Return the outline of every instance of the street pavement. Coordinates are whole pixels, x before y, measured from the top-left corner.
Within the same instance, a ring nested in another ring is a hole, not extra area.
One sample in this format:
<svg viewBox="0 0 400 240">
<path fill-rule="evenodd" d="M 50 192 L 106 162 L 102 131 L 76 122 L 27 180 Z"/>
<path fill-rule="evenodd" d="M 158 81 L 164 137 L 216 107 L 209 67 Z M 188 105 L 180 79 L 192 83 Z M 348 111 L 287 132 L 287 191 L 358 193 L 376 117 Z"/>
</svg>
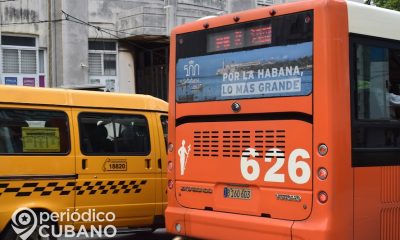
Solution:
<svg viewBox="0 0 400 240">
<path fill-rule="evenodd" d="M 115 237 L 111 239 L 116 240 L 178 240 L 182 238 L 171 235 L 166 232 L 165 228 L 161 228 L 156 230 L 152 233 L 118 233 Z M 74 240 L 82 240 L 86 239 L 97 240 L 111 240 L 109 239 L 111 238 L 74 238 Z M 72 238 L 69 238 L 61 237 L 59 240 L 68 240 Z"/>
<path fill-rule="evenodd" d="M 114 238 L 112 239 L 119 240 L 165 240 L 176 240 L 180 238 L 167 233 L 165 228 L 159 229 L 158 229 L 152 233 L 147 233 L 137 234 L 133 233 L 127 234 L 119 234 Z"/>
</svg>

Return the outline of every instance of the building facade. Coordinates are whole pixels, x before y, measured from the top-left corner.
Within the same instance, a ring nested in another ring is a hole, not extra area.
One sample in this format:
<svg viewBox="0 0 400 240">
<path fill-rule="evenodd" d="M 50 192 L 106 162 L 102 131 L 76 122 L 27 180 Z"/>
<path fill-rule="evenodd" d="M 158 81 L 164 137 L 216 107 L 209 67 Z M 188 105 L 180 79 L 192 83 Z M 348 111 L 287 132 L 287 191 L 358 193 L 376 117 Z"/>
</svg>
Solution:
<svg viewBox="0 0 400 240">
<path fill-rule="evenodd" d="M 109 91 L 132 93 L 146 93 L 165 99 L 167 98 L 167 85 L 169 33 L 173 27 L 205 16 L 222 14 L 255 7 L 255 1 L 248 1 L 208 0 L 204 1 L 192 0 L 20 0 L 12 1 L 2 0 L 0 4 L 0 84 L 45 87 L 84 88 L 94 86 L 103 86 Z"/>
<path fill-rule="evenodd" d="M 178 25 L 193 21 L 206 16 L 217 15 L 254 8 L 254 7 L 286 2 L 291 0 L 136 0 L 0 0 L 0 84 L 42 87 L 85 88 L 100 86 L 108 91 L 149 94 L 167 100 L 167 88 L 169 36 L 171 29 Z"/>
</svg>

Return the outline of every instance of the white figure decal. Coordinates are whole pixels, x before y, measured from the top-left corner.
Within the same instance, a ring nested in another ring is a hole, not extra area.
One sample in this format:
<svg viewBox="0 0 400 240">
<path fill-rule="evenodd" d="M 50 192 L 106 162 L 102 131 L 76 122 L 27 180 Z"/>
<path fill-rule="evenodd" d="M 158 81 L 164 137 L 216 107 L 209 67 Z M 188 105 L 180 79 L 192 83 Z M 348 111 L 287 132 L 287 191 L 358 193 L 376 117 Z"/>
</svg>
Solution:
<svg viewBox="0 0 400 240">
<path fill-rule="evenodd" d="M 181 175 L 185 175 L 184 174 L 186 167 L 187 162 L 189 155 L 189 151 L 190 153 L 191 146 L 189 143 L 188 148 L 186 151 L 185 142 L 186 144 L 185 140 L 182 140 L 182 145 L 178 150 L 178 154 L 180 158 L 180 165 Z"/>
</svg>

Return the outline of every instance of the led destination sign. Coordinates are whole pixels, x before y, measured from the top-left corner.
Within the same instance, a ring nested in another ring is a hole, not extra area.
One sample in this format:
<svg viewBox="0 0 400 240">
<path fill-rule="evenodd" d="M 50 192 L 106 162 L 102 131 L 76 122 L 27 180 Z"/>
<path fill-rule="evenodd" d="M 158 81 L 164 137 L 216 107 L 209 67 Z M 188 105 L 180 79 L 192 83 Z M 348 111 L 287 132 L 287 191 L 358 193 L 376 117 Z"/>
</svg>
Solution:
<svg viewBox="0 0 400 240">
<path fill-rule="evenodd" d="M 272 38 L 272 31 L 271 24 L 262 24 L 264 25 L 249 26 L 241 28 L 208 34 L 207 39 L 207 52 L 215 52 L 228 50 L 255 46 L 267 44 L 271 44 Z"/>
</svg>

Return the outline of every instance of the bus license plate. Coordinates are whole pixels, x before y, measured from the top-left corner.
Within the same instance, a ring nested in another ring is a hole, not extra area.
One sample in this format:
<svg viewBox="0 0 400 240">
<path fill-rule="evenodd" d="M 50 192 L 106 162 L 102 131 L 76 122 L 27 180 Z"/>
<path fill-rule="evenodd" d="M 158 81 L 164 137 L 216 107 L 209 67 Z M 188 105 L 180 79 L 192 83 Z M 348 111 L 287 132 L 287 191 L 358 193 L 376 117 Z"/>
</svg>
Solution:
<svg viewBox="0 0 400 240">
<path fill-rule="evenodd" d="M 245 188 L 241 188 L 225 187 L 224 190 L 224 198 L 228 198 L 239 199 L 247 200 L 251 199 L 251 189 Z"/>
</svg>

